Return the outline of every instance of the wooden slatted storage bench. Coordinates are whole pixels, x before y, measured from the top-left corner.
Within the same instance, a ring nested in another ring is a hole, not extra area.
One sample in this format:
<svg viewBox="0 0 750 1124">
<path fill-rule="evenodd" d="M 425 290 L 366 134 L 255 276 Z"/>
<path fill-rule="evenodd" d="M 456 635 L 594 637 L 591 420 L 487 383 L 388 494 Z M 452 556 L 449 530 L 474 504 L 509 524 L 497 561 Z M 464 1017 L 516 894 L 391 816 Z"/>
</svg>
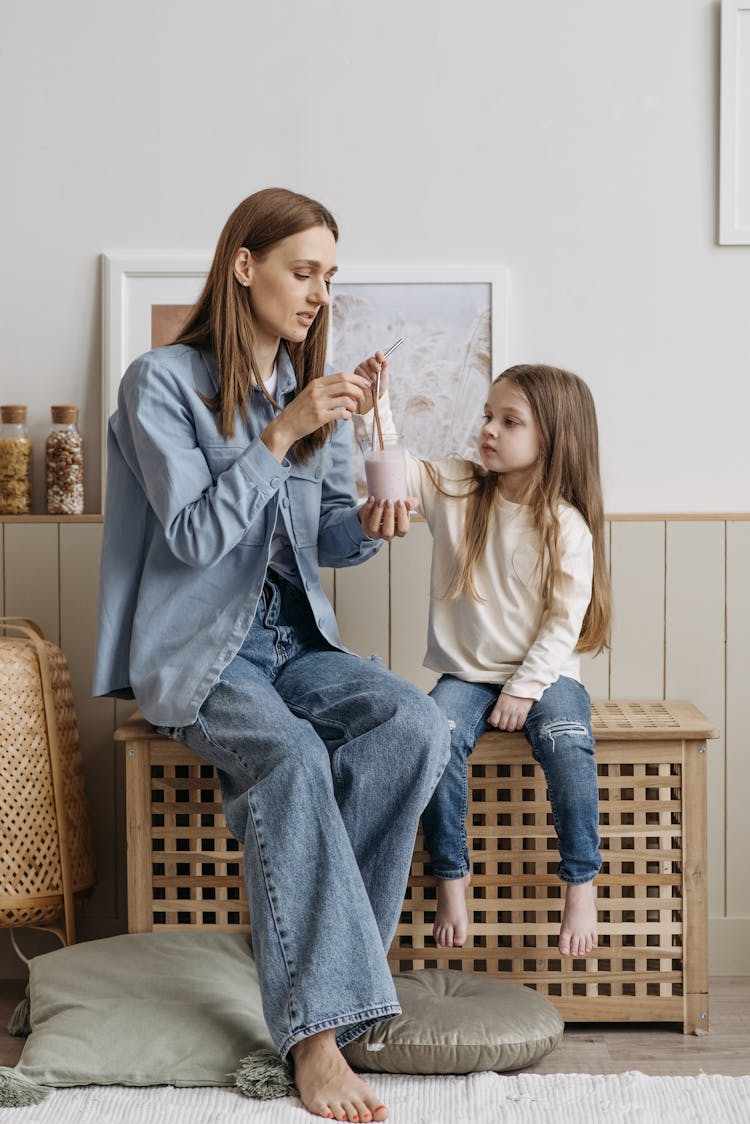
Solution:
<svg viewBox="0 0 750 1124">
<path fill-rule="evenodd" d="M 706 740 L 718 736 L 711 723 L 688 701 L 596 701 L 591 707 L 597 745 L 603 866 L 597 879 L 600 938 L 598 949 L 585 958 L 562 958 L 556 948 L 562 905 L 556 841 L 543 777 L 522 734 L 492 733 L 481 738 L 471 759 L 468 824 L 474 876 L 469 893 L 470 935 L 463 949 L 437 950 L 431 937 L 435 892 L 420 834 L 417 839 L 404 908 L 389 957 L 393 971 L 435 967 L 484 972 L 525 984 L 545 994 L 568 1022 L 679 1022 L 686 1034 L 708 1031 L 706 847 Z M 191 751 L 161 736 L 138 716 L 115 732 L 126 754 L 128 914 L 130 931 L 173 930 L 191 926 L 218 931 L 249 931 L 250 921 L 244 888 L 241 848 L 226 830 L 214 769 Z"/>
</svg>

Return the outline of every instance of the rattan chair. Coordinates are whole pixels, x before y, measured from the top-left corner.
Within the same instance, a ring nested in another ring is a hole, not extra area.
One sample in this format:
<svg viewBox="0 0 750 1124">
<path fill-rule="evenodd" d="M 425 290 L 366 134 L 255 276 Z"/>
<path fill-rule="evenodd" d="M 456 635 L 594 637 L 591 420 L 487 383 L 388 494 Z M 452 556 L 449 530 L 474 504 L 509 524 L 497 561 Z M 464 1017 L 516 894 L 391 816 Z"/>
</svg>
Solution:
<svg viewBox="0 0 750 1124">
<path fill-rule="evenodd" d="M 75 907 L 82 905 L 95 882 L 94 854 L 74 706 L 67 663 L 62 650 L 44 638 L 40 628 L 30 619 L 0 616 L 0 692 L 0 928 L 11 928 L 11 941 L 18 952 L 12 929 L 26 927 L 52 931 L 65 946 L 75 942 Z"/>
</svg>

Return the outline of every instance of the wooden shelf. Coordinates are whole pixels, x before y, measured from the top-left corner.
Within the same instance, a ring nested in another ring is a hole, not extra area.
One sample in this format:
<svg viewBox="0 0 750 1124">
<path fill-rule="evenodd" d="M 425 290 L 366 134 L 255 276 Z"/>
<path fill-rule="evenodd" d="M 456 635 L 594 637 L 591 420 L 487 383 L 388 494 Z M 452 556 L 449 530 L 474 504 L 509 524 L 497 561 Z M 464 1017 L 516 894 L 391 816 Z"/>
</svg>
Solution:
<svg viewBox="0 0 750 1124">
<path fill-rule="evenodd" d="M 0 514 L 0 523 L 19 524 L 58 523 L 101 523 L 104 515 L 98 514 L 64 515 L 31 514 L 27 515 L 12 515 Z"/>
</svg>

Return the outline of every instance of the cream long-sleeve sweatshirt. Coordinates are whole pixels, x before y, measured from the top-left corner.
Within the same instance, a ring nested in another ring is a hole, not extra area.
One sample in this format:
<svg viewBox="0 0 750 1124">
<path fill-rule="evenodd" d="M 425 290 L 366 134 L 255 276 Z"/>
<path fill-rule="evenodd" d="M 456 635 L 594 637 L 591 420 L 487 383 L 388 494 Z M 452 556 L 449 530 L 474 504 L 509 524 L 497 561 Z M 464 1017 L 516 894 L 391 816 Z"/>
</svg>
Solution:
<svg viewBox="0 0 750 1124">
<path fill-rule="evenodd" d="M 452 599 L 445 597 L 463 535 L 466 500 L 460 496 L 471 476 L 471 463 L 457 456 L 431 463 L 444 490 L 459 493 L 458 499 L 443 495 L 432 483 L 424 462 L 407 453 L 408 493 L 416 497 L 433 538 L 427 654 L 423 665 L 468 681 L 504 684 L 509 695 L 537 699 L 561 674 L 580 681 L 580 661 L 576 648 L 592 589 L 593 549 L 591 533 L 579 511 L 568 505 L 559 506 L 561 576 L 551 612 L 542 613 L 539 558 L 540 538 L 533 524 L 531 509 L 500 498 L 483 556 L 476 561 L 475 584 L 480 600 L 462 596 Z M 379 403 L 383 432 L 396 432 L 386 393 Z M 357 423 L 369 433 L 372 414 Z"/>
</svg>

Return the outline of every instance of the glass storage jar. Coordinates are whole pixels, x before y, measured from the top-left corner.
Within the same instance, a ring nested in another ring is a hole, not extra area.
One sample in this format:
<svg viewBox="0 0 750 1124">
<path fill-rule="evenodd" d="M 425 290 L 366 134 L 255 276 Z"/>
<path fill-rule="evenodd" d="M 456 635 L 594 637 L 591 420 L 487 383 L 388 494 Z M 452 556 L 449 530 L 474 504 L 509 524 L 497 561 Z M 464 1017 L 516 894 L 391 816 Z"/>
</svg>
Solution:
<svg viewBox="0 0 750 1124">
<path fill-rule="evenodd" d="M 31 459 L 32 447 L 26 423 L 27 415 L 27 407 L 18 405 L 0 406 L 0 514 L 31 514 Z"/>
<path fill-rule="evenodd" d="M 83 440 L 77 428 L 78 406 L 51 406 L 52 426 L 46 441 L 46 509 L 48 514 L 74 515 L 84 513 L 83 466 Z"/>
</svg>

